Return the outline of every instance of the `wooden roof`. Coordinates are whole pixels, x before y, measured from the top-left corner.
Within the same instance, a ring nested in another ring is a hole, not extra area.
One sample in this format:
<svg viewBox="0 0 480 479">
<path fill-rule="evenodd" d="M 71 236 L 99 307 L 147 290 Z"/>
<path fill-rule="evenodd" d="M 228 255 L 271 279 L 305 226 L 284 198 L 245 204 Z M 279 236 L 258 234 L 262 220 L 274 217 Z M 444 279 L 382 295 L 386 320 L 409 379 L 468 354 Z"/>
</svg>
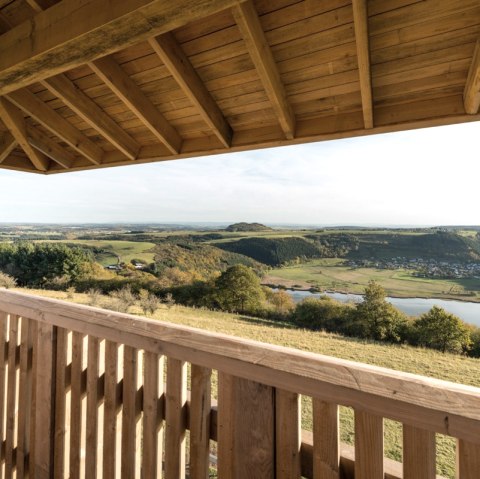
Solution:
<svg viewBox="0 0 480 479">
<path fill-rule="evenodd" d="M 480 92 L 480 0 L 121 0 L 0 0 L 0 167 L 40 173 L 54 173 L 228 152 L 479 120 Z"/>
</svg>

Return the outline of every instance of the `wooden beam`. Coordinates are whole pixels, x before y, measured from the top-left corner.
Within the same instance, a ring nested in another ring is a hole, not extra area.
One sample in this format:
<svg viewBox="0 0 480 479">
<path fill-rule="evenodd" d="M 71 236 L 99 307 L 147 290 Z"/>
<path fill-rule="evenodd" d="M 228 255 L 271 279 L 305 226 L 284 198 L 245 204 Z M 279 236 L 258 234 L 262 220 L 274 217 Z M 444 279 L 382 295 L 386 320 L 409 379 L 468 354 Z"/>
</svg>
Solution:
<svg viewBox="0 0 480 479">
<path fill-rule="evenodd" d="M 295 135 L 295 118 L 291 106 L 289 102 L 274 59 L 253 3 L 250 0 L 235 7 L 232 11 L 235 19 L 260 78 L 287 139 L 293 139 Z"/>
<path fill-rule="evenodd" d="M 7 132 L 0 136 L 0 165 L 5 160 L 16 147 L 18 144 L 12 134 Z"/>
<path fill-rule="evenodd" d="M 466 113 L 471 114 L 478 114 L 480 107 L 480 38 L 476 44 L 472 61 L 469 71 L 466 84 L 464 91 L 464 104 Z"/>
<path fill-rule="evenodd" d="M 7 98 L 18 107 L 41 124 L 55 135 L 67 143 L 79 153 L 95 164 L 101 164 L 104 151 L 70 123 L 62 117 L 54 110 L 27 89 L 23 89 L 8 94 Z"/>
<path fill-rule="evenodd" d="M 7 132 L 0 136 L 0 165 L 5 160 L 16 147 L 18 144 L 16 140 L 11 133 Z"/>
<path fill-rule="evenodd" d="M 64 75 L 59 75 L 45 80 L 41 83 L 59 98 L 93 128 L 95 129 L 127 156 L 131 160 L 135 160 L 140 147 L 138 143 L 123 130 L 94 102 L 84 93 L 80 90 Z"/>
<path fill-rule="evenodd" d="M 370 129 L 374 127 L 373 114 L 372 85 L 369 47 L 368 26 L 368 19 L 367 0 L 352 0 L 356 43 L 362 102 L 363 110 L 364 124 L 366 129 Z"/>
<path fill-rule="evenodd" d="M 171 32 L 150 39 L 150 44 L 191 102 L 198 108 L 202 117 L 218 138 L 225 147 L 230 147 L 232 138 L 232 130 L 220 109 L 203 83 L 196 71 Z"/>
<path fill-rule="evenodd" d="M 124 71 L 110 55 L 90 63 L 89 66 L 104 82 L 148 128 L 159 140 L 165 144 L 171 153 L 177 153 L 180 151 L 182 140 L 178 133 L 168 122 L 149 99 L 138 86 Z"/>
<path fill-rule="evenodd" d="M 26 129 L 27 139 L 30 145 L 43 154 L 57 163 L 64 168 L 68 169 L 72 167 L 75 161 L 75 156 L 53 140 L 32 126 L 27 124 Z"/>
<path fill-rule="evenodd" d="M 49 8 L 57 3 L 59 3 L 55 0 L 26 0 L 26 1 L 29 5 L 36 13 L 40 12 Z"/>
<path fill-rule="evenodd" d="M 116 2 L 109 0 L 64 0 L 46 10 L 38 13 L 29 21 L 23 23 L 4 34 L 0 40 L 0 95 L 20 88 L 81 65 L 146 40 L 151 37 L 167 32 L 203 17 L 208 16 L 238 4 L 244 0 L 124 0 Z"/>
<path fill-rule="evenodd" d="M 5 124 L 9 129 L 14 138 L 23 149 L 36 169 L 40 171 L 48 171 L 49 160 L 44 154 L 31 147 L 28 141 L 27 134 L 27 126 L 21 110 L 4 98 L 0 98 L 0 115 Z"/>
</svg>

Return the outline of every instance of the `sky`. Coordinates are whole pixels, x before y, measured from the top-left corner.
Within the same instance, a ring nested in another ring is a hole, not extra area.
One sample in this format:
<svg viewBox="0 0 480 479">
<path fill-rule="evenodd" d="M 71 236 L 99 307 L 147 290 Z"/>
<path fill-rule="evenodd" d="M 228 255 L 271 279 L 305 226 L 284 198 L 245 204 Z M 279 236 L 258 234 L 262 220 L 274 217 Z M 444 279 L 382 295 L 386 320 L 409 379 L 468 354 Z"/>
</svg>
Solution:
<svg viewBox="0 0 480 479">
<path fill-rule="evenodd" d="M 255 221 L 270 224 L 390 226 L 467 225 L 480 224 L 480 165 L 479 152 L 480 122 L 459 125 L 261 150 L 65 174 L 45 176 L 0 170 L 0 223 L 183 223 Z"/>
</svg>

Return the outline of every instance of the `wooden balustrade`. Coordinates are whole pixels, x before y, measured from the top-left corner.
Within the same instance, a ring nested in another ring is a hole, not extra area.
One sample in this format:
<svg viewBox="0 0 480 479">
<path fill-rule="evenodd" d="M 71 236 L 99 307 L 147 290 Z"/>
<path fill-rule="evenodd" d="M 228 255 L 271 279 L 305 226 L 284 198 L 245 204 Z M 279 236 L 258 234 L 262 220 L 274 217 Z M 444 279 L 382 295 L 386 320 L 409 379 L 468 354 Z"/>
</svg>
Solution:
<svg viewBox="0 0 480 479">
<path fill-rule="evenodd" d="M 207 479 L 210 468 L 218 468 L 219 479 L 244 478 L 385 479 L 435 479 L 435 432 L 457 437 L 457 478 L 478 479 L 480 468 L 480 389 L 418 376 L 109 311 L 0 290 L 0 382 L 1 477 L 60 478 L 126 478 Z M 403 422 L 403 466 L 383 457 L 383 418 Z M 353 407 L 355 414 L 355 447 L 340 444 L 338 405 Z M 301 432 L 301 395 L 313 397 L 313 432 Z M 212 372 L 218 372 L 218 385 L 212 381 Z"/>
</svg>

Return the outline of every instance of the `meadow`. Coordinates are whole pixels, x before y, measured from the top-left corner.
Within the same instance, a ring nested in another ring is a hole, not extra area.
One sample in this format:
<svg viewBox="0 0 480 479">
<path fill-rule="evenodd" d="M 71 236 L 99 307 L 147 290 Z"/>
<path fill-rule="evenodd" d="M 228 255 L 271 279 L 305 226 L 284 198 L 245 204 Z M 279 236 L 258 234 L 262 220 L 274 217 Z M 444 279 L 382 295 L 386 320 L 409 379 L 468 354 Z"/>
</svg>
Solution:
<svg viewBox="0 0 480 479">
<path fill-rule="evenodd" d="M 264 283 L 306 289 L 313 287 L 322 290 L 353 293 L 362 293 L 370 280 L 374 280 L 381 284 L 389 296 L 402 297 L 447 298 L 459 300 L 480 301 L 480 279 L 436 279 L 415 277 L 412 270 L 400 269 L 393 270 L 369 268 L 354 268 L 343 265 L 344 259 L 326 259 L 312 260 L 301 264 L 272 269 L 264 279 Z"/>
<path fill-rule="evenodd" d="M 457 355 L 445 354 L 430 350 L 358 340 L 325 333 L 302 330 L 287 324 L 236 315 L 183 307 L 162 305 L 151 317 L 157 320 L 186 325 L 299 349 L 375 365 L 450 381 L 480 387 L 480 360 Z M 454 478 L 455 444 L 452 439 L 437 435 L 437 473 L 449 478 Z M 385 456 L 401 462 L 401 442 L 402 434 L 401 425 L 393 421 L 385 420 Z M 85 294 L 47 291 L 43 290 L 27 290 L 31 293 L 89 305 L 90 297 Z M 349 408 L 341 407 L 341 441 L 353 444 L 353 411 Z M 302 409 L 302 424 L 304 429 L 312 430 L 311 402 L 309 398 L 303 398 Z M 110 299 L 103 296 L 100 301 L 101 306 L 108 308 Z M 140 306 L 136 305 L 130 308 L 130 313 L 141 314 Z M 216 383 L 214 375 L 213 389 L 215 395 Z"/>
</svg>

